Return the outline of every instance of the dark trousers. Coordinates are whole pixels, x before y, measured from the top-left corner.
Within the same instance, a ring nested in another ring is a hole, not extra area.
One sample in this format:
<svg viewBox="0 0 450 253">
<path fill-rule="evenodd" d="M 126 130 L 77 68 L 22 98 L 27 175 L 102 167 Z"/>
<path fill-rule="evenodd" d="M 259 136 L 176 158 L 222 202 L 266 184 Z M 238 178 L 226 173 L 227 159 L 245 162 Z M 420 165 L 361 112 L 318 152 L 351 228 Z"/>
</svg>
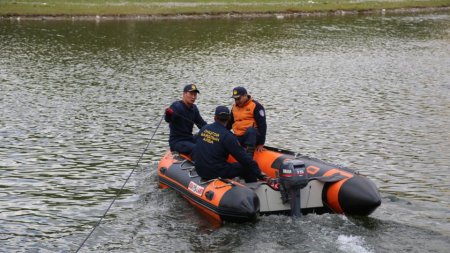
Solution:
<svg viewBox="0 0 450 253">
<path fill-rule="evenodd" d="M 251 171 L 251 169 L 243 166 L 239 163 L 235 162 L 237 163 L 229 163 L 221 169 L 219 174 L 218 177 L 224 178 L 228 178 L 241 177 L 248 183 L 257 181 L 257 176 L 256 172 Z"/>
<path fill-rule="evenodd" d="M 174 144 L 172 148 L 171 146 L 172 151 L 176 151 L 183 154 L 190 155 L 192 152 L 195 146 L 195 144 L 193 141 L 189 141 L 188 140 L 184 141 L 179 141 Z"/>
<path fill-rule="evenodd" d="M 238 139 L 241 145 L 245 147 L 255 147 L 256 145 L 256 144 L 258 133 L 257 129 L 253 127 L 249 127 L 244 134 L 244 135 L 241 136 L 237 136 Z"/>
</svg>

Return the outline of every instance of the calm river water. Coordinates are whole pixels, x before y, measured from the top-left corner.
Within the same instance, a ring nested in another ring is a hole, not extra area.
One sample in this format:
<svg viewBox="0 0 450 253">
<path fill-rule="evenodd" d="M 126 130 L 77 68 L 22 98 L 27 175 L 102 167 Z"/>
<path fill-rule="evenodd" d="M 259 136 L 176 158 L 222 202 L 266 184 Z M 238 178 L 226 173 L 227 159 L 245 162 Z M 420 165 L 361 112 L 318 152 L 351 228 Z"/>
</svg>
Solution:
<svg viewBox="0 0 450 253">
<path fill-rule="evenodd" d="M 291 18 L 135 21 L 34 21 L 0 20 L 0 204 L 0 252 L 75 252 L 105 211 L 133 169 L 135 170 L 124 190 L 100 225 L 79 252 L 448 252 L 450 245 L 450 12 L 421 14 Z M 340 215 L 309 215 L 296 222 L 285 216 L 263 216 L 256 223 L 226 224 L 219 228 L 213 226 L 181 197 L 171 191 L 157 188 L 156 163 L 167 148 L 168 128 L 166 123 L 159 124 L 164 108 L 180 97 L 183 84 L 197 82 L 201 92 L 197 103 L 205 119 L 211 123 L 215 105 L 231 105 L 231 89 L 241 84 L 266 107 L 268 119 L 267 145 L 292 150 L 358 170 L 376 183 L 383 197 L 383 204 L 368 218 L 347 217 Z M 137 162 L 148 143 L 149 147 L 138 166 Z"/>
</svg>

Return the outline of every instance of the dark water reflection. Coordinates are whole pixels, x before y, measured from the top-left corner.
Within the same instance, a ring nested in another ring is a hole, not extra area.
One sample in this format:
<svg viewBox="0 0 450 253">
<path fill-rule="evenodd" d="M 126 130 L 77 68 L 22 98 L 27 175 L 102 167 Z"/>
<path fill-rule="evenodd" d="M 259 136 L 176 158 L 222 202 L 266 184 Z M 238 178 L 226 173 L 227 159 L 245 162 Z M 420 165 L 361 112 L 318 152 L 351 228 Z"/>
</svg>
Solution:
<svg viewBox="0 0 450 253">
<path fill-rule="evenodd" d="M 103 213 L 126 179 L 155 131 L 156 135 L 136 172 L 109 214 L 87 243 L 85 252 L 147 252 L 151 251 L 302 252 L 446 252 L 450 245 L 449 187 L 450 99 L 450 16 L 446 13 L 417 15 L 328 17 L 319 18 L 230 20 L 73 22 L 0 20 L 0 72 L 2 116 L 0 120 L 0 221 L 0 238 L 5 252 L 49 252 L 74 251 Z M 309 216 L 295 223 L 283 216 L 263 216 L 258 222 L 244 225 L 227 224 L 217 230 L 175 193 L 156 188 L 155 164 L 166 148 L 168 129 L 165 123 L 159 124 L 164 107 L 180 97 L 181 85 L 197 81 L 202 92 L 197 105 L 210 123 L 214 107 L 220 104 L 230 105 L 230 90 L 237 85 L 244 85 L 267 108 L 269 133 L 266 144 L 296 151 L 356 169 L 374 180 L 383 195 L 383 205 L 367 219 L 356 219 L 333 215 Z"/>
</svg>

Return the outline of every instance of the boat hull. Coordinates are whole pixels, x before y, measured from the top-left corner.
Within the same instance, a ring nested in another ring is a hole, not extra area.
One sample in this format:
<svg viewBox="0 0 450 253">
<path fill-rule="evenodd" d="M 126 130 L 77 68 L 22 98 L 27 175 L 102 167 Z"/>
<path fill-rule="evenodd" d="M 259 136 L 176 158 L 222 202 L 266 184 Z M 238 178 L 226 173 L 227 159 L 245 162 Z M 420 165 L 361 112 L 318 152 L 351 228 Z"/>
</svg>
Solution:
<svg viewBox="0 0 450 253">
<path fill-rule="evenodd" d="M 348 168 L 329 163 L 313 158 L 289 151 L 268 147 L 267 146 L 265 151 L 255 153 L 255 159 L 258 163 L 261 169 L 270 177 L 277 178 L 281 167 L 287 161 L 302 161 L 309 176 L 310 181 L 306 187 L 301 190 L 302 202 L 301 208 L 303 213 L 314 212 L 321 213 L 326 212 L 350 215 L 370 215 L 381 203 L 381 197 L 375 184 L 367 178 Z M 322 205 L 317 203 L 322 202 Z"/>
<path fill-rule="evenodd" d="M 218 221 L 243 222 L 255 219 L 259 209 L 259 200 L 256 194 L 249 188 L 235 181 L 223 179 L 204 181 L 195 173 L 195 168 L 191 162 L 185 158 L 180 156 L 175 156 L 169 151 L 161 161 L 158 167 L 158 175 L 160 186 L 164 188 L 168 187 L 173 189 L 179 193 L 202 212 L 214 220 Z"/>
<path fill-rule="evenodd" d="M 246 183 L 230 179 L 217 179 L 206 181 L 201 179 L 196 173 L 194 164 L 185 156 L 181 156 L 168 151 L 158 164 L 158 175 L 160 187 L 174 189 L 207 216 L 220 223 L 224 221 L 239 222 L 254 220 L 258 214 L 265 214 L 287 212 L 297 209 L 292 207 L 288 197 L 280 186 L 280 171 L 287 162 L 295 161 L 304 165 L 304 170 L 307 174 L 308 180 L 306 186 L 300 189 L 299 206 L 301 214 L 314 213 L 334 213 L 350 215 L 370 215 L 382 202 L 377 188 L 373 182 L 352 170 L 288 151 L 267 147 L 265 151 L 255 153 L 254 157 L 261 169 L 271 180 L 252 183 Z M 235 161 L 230 156 L 229 161 Z"/>
</svg>

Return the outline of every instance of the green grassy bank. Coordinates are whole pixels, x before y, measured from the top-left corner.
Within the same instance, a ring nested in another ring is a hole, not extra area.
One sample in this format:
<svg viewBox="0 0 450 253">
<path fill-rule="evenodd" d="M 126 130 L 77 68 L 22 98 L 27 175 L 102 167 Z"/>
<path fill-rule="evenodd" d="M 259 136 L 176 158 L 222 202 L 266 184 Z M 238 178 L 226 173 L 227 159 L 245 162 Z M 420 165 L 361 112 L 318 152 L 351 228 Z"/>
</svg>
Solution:
<svg viewBox="0 0 450 253">
<path fill-rule="evenodd" d="M 221 15 L 230 13 L 239 14 L 289 13 L 316 12 L 349 11 L 361 11 L 422 8 L 429 8 L 450 7 L 450 0 L 419 0 L 415 1 L 399 0 L 372 0 L 342 0 L 338 1 L 322 0 L 241 0 L 237 1 L 233 0 L 155 0 L 48 0 L 44 1 L 36 0 L 0 0 L 0 16 L 4 17 L 17 16 L 92 16 L 100 15 L 103 16 L 129 16 L 146 15 L 169 16 L 184 14 L 185 15 Z"/>
</svg>

